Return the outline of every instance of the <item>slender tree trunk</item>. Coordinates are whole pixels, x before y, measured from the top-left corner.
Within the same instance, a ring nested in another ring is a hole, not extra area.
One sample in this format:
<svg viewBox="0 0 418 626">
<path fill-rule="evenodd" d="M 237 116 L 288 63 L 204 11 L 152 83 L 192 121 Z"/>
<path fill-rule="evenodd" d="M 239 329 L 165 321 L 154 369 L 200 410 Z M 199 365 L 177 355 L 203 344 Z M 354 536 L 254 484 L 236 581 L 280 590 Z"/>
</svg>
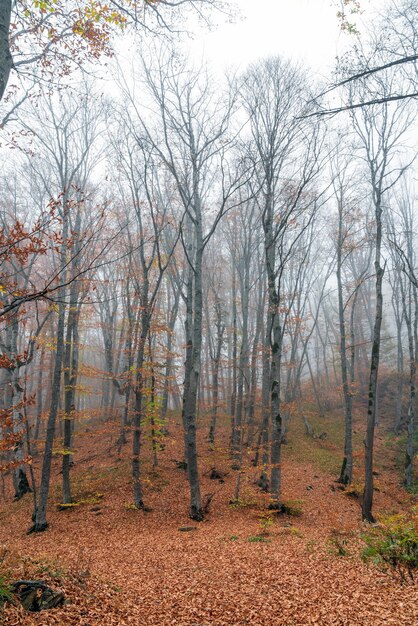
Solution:
<svg viewBox="0 0 418 626">
<path fill-rule="evenodd" d="M 124 352 L 124 366 L 123 371 L 126 378 L 123 388 L 124 402 L 121 418 L 121 427 L 119 437 L 117 442 L 118 448 L 118 454 L 120 454 L 121 448 L 126 442 L 126 430 L 130 423 L 129 412 L 131 393 L 131 385 L 130 380 L 132 367 L 134 362 L 133 347 L 134 341 L 135 317 L 129 291 L 130 288 L 129 281 L 127 281 L 126 290 L 126 307 L 128 320 L 128 324 L 125 341 Z"/>
<path fill-rule="evenodd" d="M 402 321 L 399 309 L 399 303 L 395 295 L 397 291 L 399 295 L 399 289 L 393 290 L 393 298 L 392 298 L 395 315 L 395 319 L 397 331 L 397 391 L 395 405 L 395 422 L 394 429 L 395 433 L 399 434 L 402 421 L 402 406 L 403 386 L 404 364 L 404 358 L 402 340 Z"/>
<path fill-rule="evenodd" d="M 23 389 L 20 379 L 20 365 L 18 361 L 18 343 L 19 323 L 18 312 L 16 312 L 9 321 L 6 330 L 8 356 L 12 365 L 8 370 L 8 380 L 7 384 L 10 386 L 8 395 L 10 404 L 9 403 L 8 408 L 12 407 L 12 430 L 17 439 L 13 452 L 13 461 L 16 465 L 13 470 L 13 483 L 15 491 L 15 499 L 18 500 L 31 491 L 27 477 L 24 461 L 24 434 L 25 430 L 24 425 L 24 417 L 22 411 Z"/>
<path fill-rule="evenodd" d="M 402 300 L 404 304 L 404 315 L 407 328 L 408 338 L 409 362 L 410 362 L 409 371 L 409 402 L 407 428 L 407 440 L 405 457 L 404 478 L 404 483 L 407 488 L 411 488 L 413 483 L 414 453 L 415 418 L 416 404 L 416 360 L 414 335 L 412 318 L 411 295 L 411 291 L 415 286 L 409 285 L 407 300 L 405 290 L 401 282 Z M 415 318 L 418 312 L 415 311 Z"/>
<path fill-rule="evenodd" d="M 357 374 L 359 374 L 359 360 L 358 351 L 356 350 L 355 319 L 356 306 L 358 297 L 359 287 L 357 287 L 353 296 L 350 314 L 350 378 L 351 386 L 356 379 L 355 373 L 356 360 L 357 362 Z"/>
<path fill-rule="evenodd" d="M 41 480 L 39 492 L 39 500 L 36 512 L 35 523 L 32 529 L 35 532 L 45 531 L 48 526 L 46 515 L 49 491 L 52 459 L 52 454 L 56 422 L 58 411 L 61 383 L 61 378 L 64 349 L 65 314 L 64 293 L 64 289 L 60 289 L 59 294 L 57 338 L 54 371 L 52 384 L 51 403 L 46 432 L 46 438 L 42 469 Z"/>
<path fill-rule="evenodd" d="M 180 289 L 176 289 L 174 296 L 174 301 L 171 305 L 170 299 L 168 300 L 169 312 L 170 310 L 169 316 L 167 338 L 167 345 L 166 349 L 167 353 L 165 368 L 165 374 L 160 418 L 163 423 L 165 422 L 167 414 L 169 397 L 169 391 L 172 384 L 169 379 L 172 377 L 173 363 L 173 343 L 175 326 L 178 314 L 180 297 Z"/>
<path fill-rule="evenodd" d="M 10 35 L 10 27 L 12 3 L 12 0 L 2 0 L 0 3 L 0 102 L 4 95 L 9 78 L 10 72 L 13 66 L 13 61 L 10 49 L 10 43 L 9 39 Z"/>
<path fill-rule="evenodd" d="M 40 429 L 43 407 L 43 371 L 45 364 L 45 347 L 46 346 L 42 345 L 40 355 L 38 377 L 37 385 L 36 402 L 36 413 L 35 424 L 34 437 L 35 443 L 38 441 L 40 433 Z"/>
<path fill-rule="evenodd" d="M 260 445 L 262 450 L 262 472 L 258 484 L 263 490 L 267 492 L 269 488 L 269 481 L 267 471 L 267 467 L 269 463 L 269 429 L 270 407 L 270 392 L 271 380 L 269 351 L 270 353 L 269 338 L 269 329 L 271 326 L 271 314 L 268 312 L 266 327 L 264 333 L 265 337 L 264 342 L 262 360 L 262 417 L 261 426 L 256 454 L 254 464 L 258 465 L 258 460 Z"/>
<path fill-rule="evenodd" d="M 120 370 L 121 356 L 122 352 L 122 348 L 124 344 L 125 334 L 125 321 L 123 318 L 121 328 L 119 332 L 119 337 L 117 346 L 116 357 L 114 360 L 113 375 L 113 381 L 111 397 L 111 403 L 110 407 L 111 415 L 113 416 L 115 412 L 116 393 L 120 391 L 120 384 L 118 378 Z M 117 326 L 115 323 L 115 334 L 117 331 Z M 116 334 L 115 336 L 115 343 L 116 341 Z"/>
<path fill-rule="evenodd" d="M 78 376 L 79 354 L 79 336 L 78 329 L 81 307 L 79 300 L 80 287 L 76 277 L 79 271 L 80 259 L 80 248 L 81 212 L 78 208 L 74 226 L 75 243 L 74 248 L 74 254 L 71 266 L 71 279 L 69 305 L 67 318 L 66 341 L 63 361 L 64 381 L 64 422 L 62 471 L 63 481 L 63 503 L 68 504 L 72 502 L 70 479 L 70 469 L 73 464 L 72 437 L 74 425 L 76 385 Z"/>
<path fill-rule="evenodd" d="M 246 266 L 243 270 L 244 274 L 243 284 L 241 284 L 241 296 L 242 324 L 241 341 L 237 382 L 237 398 L 233 432 L 232 433 L 232 440 L 233 468 L 239 469 L 241 462 L 241 455 L 243 436 L 243 420 L 244 398 L 244 392 L 245 372 L 247 368 L 248 358 L 248 317 L 249 295 L 249 268 L 247 262 Z"/>
<path fill-rule="evenodd" d="M 203 520 L 204 514 L 202 508 L 198 468 L 196 435 L 197 421 L 197 403 L 199 383 L 202 337 L 203 306 L 202 285 L 202 265 L 203 247 L 202 220 L 200 200 L 196 191 L 195 192 L 193 235 L 193 242 L 189 253 L 188 285 L 186 303 L 186 349 L 185 372 L 182 416 L 185 433 L 185 454 L 190 490 L 190 517 L 197 521 Z M 195 181 L 195 190 L 197 185 Z"/>
<path fill-rule="evenodd" d="M 352 432 L 352 398 L 348 378 L 346 339 L 346 326 L 344 312 L 342 275 L 343 229 L 343 213 L 342 199 L 339 200 L 339 219 L 338 230 L 337 253 L 337 281 L 339 322 L 340 330 L 340 348 L 341 370 L 343 393 L 344 402 L 345 424 L 344 456 L 340 474 L 339 481 L 344 484 L 350 484 L 352 481 L 353 461 Z"/>
<path fill-rule="evenodd" d="M 257 387 L 258 359 L 259 344 L 262 327 L 262 320 L 264 312 L 263 283 L 262 279 L 260 277 L 260 287 L 258 297 L 258 302 L 259 304 L 257 308 L 255 328 L 251 357 L 251 369 L 250 390 L 248 408 L 248 433 L 247 444 L 250 448 L 253 444 L 255 421 L 255 411 Z"/>
<path fill-rule="evenodd" d="M 143 257 L 142 262 L 144 270 L 142 281 L 141 306 L 140 334 L 137 351 L 135 384 L 134 389 L 133 439 L 132 448 L 132 468 L 133 488 L 134 506 L 139 509 L 144 508 L 142 494 L 142 490 L 140 466 L 141 436 L 141 429 L 143 418 L 143 402 L 144 374 L 143 370 L 145 357 L 145 347 L 150 327 L 149 292 L 149 286 L 148 269 Z"/>
<path fill-rule="evenodd" d="M 266 267 L 268 286 L 268 325 L 267 330 L 271 353 L 270 380 L 271 441 L 271 468 L 270 491 L 272 500 L 271 507 L 277 509 L 281 508 L 280 498 L 281 482 L 281 454 L 282 432 L 281 399 L 280 400 L 281 381 L 282 331 L 279 312 L 280 298 L 276 285 L 275 254 L 275 243 L 273 235 L 273 201 L 271 194 L 267 194 L 268 198 L 266 205 L 266 216 L 264 220 Z"/>
<path fill-rule="evenodd" d="M 382 287 L 384 270 L 381 265 L 382 223 L 382 215 L 381 198 L 377 198 L 375 205 L 376 229 L 375 270 L 376 274 L 375 294 L 376 292 L 376 307 L 373 337 L 369 384 L 367 420 L 367 426 L 366 435 L 364 443 L 365 449 L 365 484 L 362 507 L 362 513 L 363 519 L 370 522 L 374 522 L 374 518 L 372 512 L 374 484 L 373 467 L 374 438 L 376 419 L 377 389 L 379 368 L 381 327 L 383 314 L 383 292 Z"/>
<path fill-rule="evenodd" d="M 231 445 L 232 443 L 233 436 L 235 425 L 236 400 L 237 384 L 237 304 L 236 300 L 237 296 L 236 291 L 236 275 L 235 266 L 232 269 L 232 327 L 233 334 L 232 341 L 232 388 L 230 402 L 231 426 Z"/>
<path fill-rule="evenodd" d="M 144 508 L 142 496 L 142 490 L 140 470 L 141 431 L 142 412 L 143 410 L 143 375 L 144 353 L 147 329 L 145 324 L 142 329 L 138 350 L 136 362 L 136 376 L 134 392 L 134 412 L 132 425 L 133 429 L 132 456 L 133 499 L 135 507 L 139 509 Z"/>
<path fill-rule="evenodd" d="M 282 337 L 279 313 L 275 312 L 272 316 L 271 373 L 271 406 L 272 428 L 271 455 L 271 477 L 270 492 L 273 500 L 272 505 L 275 508 L 281 508 L 280 498 L 281 486 L 281 454 L 282 432 L 282 421 L 280 395 L 280 386 L 281 378 L 280 374 L 281 356 L 281 345 Z M 273 299 L 272 304 L 275 311 L 278 311 L 279 301 Z"/>
<path fill-rule="evenodd" d="M 219 372 L 223 341 L 223 336 L 225 328 L 222 319 L 222 311 L 219 301 L 215 306 L 217 315 L 216 324 L 217 333 L 216 338 L 216 344 L 215 353 L 213 361 L 212 382 L 212 390 L 213 396 L 212 409 L 211 422 L 209 434 L 209 443 L 213 445 L 215 441 L 216 430 L 218 410 L 219 394 Z"/>
<path fill-rule="evenodd" d="M 62 472 L 63 480 L 63 503 L 68 504 L 72 502 L 70 479 L 70 470 L 73 463 L 72 438 L 73 433 L 75 406 L 75 391 L 78 374 L 78 357 L 79 351 L 78 346 L 79 342 L 78 325 L 80 312 L 77 303 L 76 287 L 74 282 L 71 287 L 72 295 L 70 299 L 70 304 L 67 321 L 66 342 L 63 366 L 64 374 L 64 423 Z"/>
<path fill-rule="evenodd" d="M 65 299 L 66 286 L 65 286 L 67 273 L 66 269 L 67 259 L 68 217 L 68 209 L 66 205 L 66 198 L 64 198 L 63 209 L 63 228 L 62 232 L 63 242 L 61 249 L 61 277 L 62 285 L 58 291 L 57 297 L 58 303 L 58 314 L 55 358 L 52 382 L 51 398 L 51 402 L 46 431 L 46 439 L 43 459 L 41 479 L 39 494 L 39 499 L 35 514 L 35 522 L 30 531 L 41 532 L 47 529 L 48 525 L 46 516 L 50 482 L 52 459 L 52 455 L 61 389 L 61 383 L 62 367 L 64 355 L 65 315 L 66 310 Z"/>
<path fill-rule="evenodd" d="M 151 333 L 149 331 L 148 336 L 149 344 L 149 358 L 151 378 L 151 390 L 150 398 L 151 416 L 150 420 L 151 424 L 151 441 L 153 457 L 153 468 L 155 469 L 158 465 L 158 461 L 157 450 L 158 446 L 156 429 L 155 418 L 155 412 L 156 404 L 155 406 L 156 392 L 156 383 L 154 367 L 153 360 L 153 349 L 151 337 Z"/>
</svg>

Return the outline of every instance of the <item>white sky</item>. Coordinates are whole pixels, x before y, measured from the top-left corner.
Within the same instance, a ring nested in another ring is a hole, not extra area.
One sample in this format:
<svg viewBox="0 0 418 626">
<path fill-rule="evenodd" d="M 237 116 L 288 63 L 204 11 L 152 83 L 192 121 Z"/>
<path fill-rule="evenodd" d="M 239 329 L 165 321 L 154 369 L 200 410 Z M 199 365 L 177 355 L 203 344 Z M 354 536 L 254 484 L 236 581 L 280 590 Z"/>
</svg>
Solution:
<svg viewBox="0 0 418 626">
<path fill-rule="evenodd" d="M 343 49 L 348 36 L 341 33 L 337 16 L 337 6 L 330 0 L 235 0 L 242 13 L 242 19 L 238 19 L 235 24 L 222 23 L 219 18 L 220 25 L 215 31 L 208 33 L 204 31 L 191 43 L 185 43 L 186 50 L 189 46 L 191 54 L 206 57 L 209 63 L 220 69 L 225 69 L 229 66 L 244 67 L 250 62 L 264 56 L 279 54 L 308 63 L 315 72 L 328 76 L 334 64 L 335 57 L 339 49 Z"/>
<path fill-rule="evenodd" d="M 316 77 L 327 82 L 332 81 L 332 72 L 335 67 L 335 57 L 354 45 L 355 36 L 342 33 L 337 15 L 338 7 L 338 0 L 231 0 L 238 7 L 240 14 L 232 24 L 222 14 L 215 15 L 216 25 L 210 32 L 207 27 L 195 27 L 189 22 L 188 28 L 196 33 L 193 39 L 184 35 L 177 44 L 185 53 L 198 62 L 207 62 L 215 73 L 222 74 L 228 69 L 244 69 L 249 63 L 270 55 L 281 55 L 311 67 Z M 363 22 L 365 28 L 372 14 L 372 10 L 383 6 L 387 0 L 362 0 L 363 14 L 349 19 L 356 22 L 360 30 Z M 133 39 L 125 38 L 117 47 L 117 58 L 121 64 L 131 63 L 136 54 Z"/>
</svg>

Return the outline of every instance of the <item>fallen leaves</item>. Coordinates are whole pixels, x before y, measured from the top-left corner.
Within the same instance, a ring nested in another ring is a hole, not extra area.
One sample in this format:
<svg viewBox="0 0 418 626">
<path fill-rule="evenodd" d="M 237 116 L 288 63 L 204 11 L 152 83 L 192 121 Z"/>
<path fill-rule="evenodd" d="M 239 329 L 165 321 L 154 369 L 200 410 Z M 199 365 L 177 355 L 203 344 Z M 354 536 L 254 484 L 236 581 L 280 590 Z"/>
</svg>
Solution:
<svg viewBox="0 0 418 626">
<path fill-rule="evenodd" d="M 6 503 L 0 507 L 0 541 L 10 547 L 10 563 L 3 563 L 15 577 L 34 576 L 63 589 L 69 602 L 64 607 L 32 615 L 15 606 L 7 606 L 2 616 L 4 626 L 122 626 L 130 624 L 137 626 L 310 626 L 350 626 L 411 625 L 417 623 L 418 589 L 413 585 L 403 586 L 395 579 L 363 564 L 359 558 L 361 525 L 358 502 L 330 489 L 330 475 L 308 465 L 285 459 L 283 470 L 285 485 L 283 500 L 299 504 L 302 513 L 298 518 L 274 514 L 265 522 L 265 502 L 252 483 L 258 474 L 257 468 L 249 469 L 245 497 L 251 506 L 229 506 L 236 478 L 227 458 L 215 460 L 224 480 L 215 494 L 207 521 L 193 526 L 193 532 L 179 531 L 191 527 L 187 515 L 188 487 L 185 474 L 176 470 L 170 460 L 173 450 L 161 454 L 158 475 L 145 460 L 143 467 L 150 479 L 145 485 L 145 500 L 153 509 L 147 513 L 127 508 L 131 487 L 127 448 L 117 471 L 111 474 L 106 469 L 116 461 L 108 451 L 108 442 L 102 441 L 94 475 L 88 458 L 75 466 L 74 483 L 103 492 L 100 517 L 82 506 L 61 513 L 52 506 L 49 515 L 50 529 L 39 535 L 25 536 L 30 514 L 30 502 Z M 214 488 L 209 474 L 213 465 L 213 453 L 206 448 L 202 437 L 201 473 L 203 494 Z M 377 506 L 382 509 L 393 507 L 397 496 L 396 481 L 389 475 L 383 492 L 376 494 Z M 181 435 L 177 434 L 177 454 L 181 454 Z"/>
</svg>

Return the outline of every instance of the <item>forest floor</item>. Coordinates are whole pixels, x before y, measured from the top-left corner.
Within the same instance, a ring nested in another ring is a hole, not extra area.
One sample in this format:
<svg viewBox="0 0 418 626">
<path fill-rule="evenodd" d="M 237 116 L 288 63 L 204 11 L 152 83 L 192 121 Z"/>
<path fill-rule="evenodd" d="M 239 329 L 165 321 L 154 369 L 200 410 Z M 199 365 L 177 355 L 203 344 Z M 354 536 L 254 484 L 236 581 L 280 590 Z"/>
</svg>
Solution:
<svg viewBox="0 0 418 626">
<path fill-rule="evenodd" d="M 341 418 L 333 414 L 318 423 L 316 432 L 327 431 L 326 440 L 307 438 L 301 419 L 292 419 L 287 444 L 283 448 L 283 498 L 299 515 L 277 515 L 266 510 L 266 500 L 253 483 L 261 471 L 251 466 L 251 456 L 245 459 L 239 505 L 231 506 L 237 475 L 222 444 L 210 451 L 203 429 L 199 432 L 202 494 L 213 494 L 209 513 L 203 523 L 193 523 L 187 516 L 188 488 L 185 472 L 174 463 L 182 458 L 182 439 L 179 419 L 172 419 L 164 450 L 158 453 L 158 468 L 152 469 L 149 439 L 143 443 L 146 450 L 143 466 L 145 503 L 152 511 L 139 511 L 132 509 L 128 442 L 119 459 L 116 447 L 116 423 L 109 422 L 101 432 L 91 425 L 80 426 L 76 436 L 76 462 L 72 475 L 74 496 L 80 505 L 63 511 L 56 508 L 60 501 L 59 455 L 54 462 L 53 481 L 48 520 L 51 527 L 44 533 L 27 535 L 32 507 L 31 495 L 13 504 L 6 489 L 6 501 L 0 501 L 0 570 L 10 578 L 36 578 L 64 591 L 68 602 L 64 607 L 31 614 L 17 606 L 7 605 L 0 615 L 1 625 L 52 625 L 227 626 L 383 625 L 410 626 L 418 624 L 418 585 L 411 583 L 402 585 L 397 577 L 362 563 L 360 556 L 364 526 L 361 522 L 359 499 L 342 492 L 335 481 L 341 457 Z M 392 514 L 411 509 L 413 497 L 400 487 L 401 479 L 396 457 L 398 443 L 380 427 L 377 436 L 377 485 L 375 513 Z M 357 480 L 361 480 L 361 427 L 355 427 Z M 209 479 L 212 467 L 225 474 L 222 481 Z M 178 528 L 195 525 L 195 530 L 184 532 Z M 365 416 L 359 413 L 358 424 Z M 227 428 L 222 434 L 227 440 Z"/>
</svg>

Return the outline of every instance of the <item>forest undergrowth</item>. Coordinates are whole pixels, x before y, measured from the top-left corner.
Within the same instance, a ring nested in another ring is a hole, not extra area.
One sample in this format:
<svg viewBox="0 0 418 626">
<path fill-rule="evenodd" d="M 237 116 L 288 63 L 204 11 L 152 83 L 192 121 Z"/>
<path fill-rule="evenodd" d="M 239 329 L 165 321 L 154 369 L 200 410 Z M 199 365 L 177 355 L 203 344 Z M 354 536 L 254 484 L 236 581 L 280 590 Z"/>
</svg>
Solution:
<svg viewBox="0 0 418 626">
<path fill-rule="evenodd" d="M 100 431 L 88 424 L 79 425 L 77 453 L 73 470 L 74 506 L 60 507 L 61 482 L 59 456 L 55 460 L 49 530 L 41 534 L 27 535 L 32 507 L 30 495 L 11 505 L 7 487 L 0 505 L 0 572 L 7 581 L 19 579 L 41 579 L 53 588 L 64 590 L 67 601 L 64 607 L 31 614 L 7 602 L 0 617 L 4 626 L 103 625 L 210 626 L 273 625 L 302 626 L 307 624 L 365 626 L 392 624 L 399 626 L 417 624 L 418 588 L 416 581 L 402 581 L 396 573 L 384 571 L 361 560 L 366 526 L 362 523 L 359 497 L 362 486 L 362 413 L 355 411 L 355 481 L 345 492 L 335 480 L 340 462 L 340 420 L 335 412 L 311 419 L 315 431 L 327 433 L 323 438 L 307 436 L 301 418 L 292 417 L 284 450 L 283 475 L 283 499 L 288 514 L 268 511 L 268 497 L 255 486 L 261 469 L 252 465 L 253 451 L 248 452 L 243 463 L 239 501 L 233 502 L 237 472 L 232 470 L 227 448 L 229 432 L 226 420 L 219 433 L 220 441 L 211 449 L 206 440 L 206 428 L 199 431 L 203 499 L 210 502 L 209 513 L 203 523 L 190 522 L 186 511 L 188 485 L 185 470 L 178 467 L 183 445 L 180 417 L 172 414 L 162 450 L 158 452 L 158 467 L 152 467 L 151 441 L 144 441 L 144 499 L 148 511 L 135 510 L 131 503 L 130 455 L 129 442 L 118 456 L 116 443 L 118 422 L 109 421 Z M 401 473 L 397 465 L 396 440 L 382 423 L 377 435 L 375 511 L 378 517 L 412 512 L 414 497 L 401 487 Z"/>
</svg>

